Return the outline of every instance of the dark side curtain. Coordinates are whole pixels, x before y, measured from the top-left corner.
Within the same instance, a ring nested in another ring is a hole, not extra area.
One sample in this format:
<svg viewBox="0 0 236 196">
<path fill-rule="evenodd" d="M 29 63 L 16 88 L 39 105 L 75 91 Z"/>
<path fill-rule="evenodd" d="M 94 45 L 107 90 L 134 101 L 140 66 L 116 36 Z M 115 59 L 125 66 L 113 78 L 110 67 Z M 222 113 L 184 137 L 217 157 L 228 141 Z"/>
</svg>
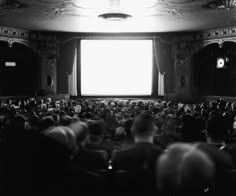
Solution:
<svg viewBox="0 0 236 196">
<path fill-rule="evenodd" d="M 164 96 L 165 93 L 172 93 L 170 92 L 174 91 L 174 62 L 172 57 L 172 53 L 171 46 L 172 48 L 172 43 L 160 38 L 155 38 L 153 41 L 154 60 L 154 64 L 156 67 L 159 73 L 158 74 L 158 94 L 162 96 Z"/>
<path fill-rule="evenodd" d="M 58 72 L 57 70 L 58 76 L 58 93 L 63 93 L 61 94 L 67 93 L 65 94 L 69 93 L 69 87 L 70 83 L 69 78 L 70 77 L 75 75 L 71 72 L 75 71 L 73 66 L 77 66 L 76 56 L 74 55 L 77 55 L 77 51 L 78 41 L 77 39 L 70 39 L 72 40 L 67 40 L 59 43 L 59 53 Z"/>
<path fill-rule="evenodd" d="M 159 73 L 164 74 L 165 70 L 165 65 L 164 67 L 165 61 L 164 62 L 165 55 L 164 57 L 165 53 L 165 45 L 157 38 L 153 40 L 153 44 L 154 58 L 154 64 L 156 65 L 158 72 L 161 72 Z"/>
</svg>

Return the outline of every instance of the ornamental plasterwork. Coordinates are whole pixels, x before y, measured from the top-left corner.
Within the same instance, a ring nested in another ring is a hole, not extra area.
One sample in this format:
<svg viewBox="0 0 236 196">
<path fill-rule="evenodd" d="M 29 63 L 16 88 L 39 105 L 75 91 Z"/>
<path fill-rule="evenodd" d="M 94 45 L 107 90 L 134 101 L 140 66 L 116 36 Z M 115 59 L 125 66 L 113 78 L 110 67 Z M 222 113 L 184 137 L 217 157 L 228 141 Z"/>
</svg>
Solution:
<svg viewBox="0 0 236 196">
<path fill-rule="evenodd" d="M 40 45 L 42 43 L 44 43 L 45 46 L 44 47 L 52 49 L 56 48 L 56 39 L 54 36 L 50 36 L 39 34 L 41 33 L 36 33 L 25 30 L 7 27 L 0 27 L 0 41 L 4 41 L 8 43 L 9 47 L 13 47 L 11 46 L 15 43 L 20 43 L 28 47 L 35 48 L 33 49 L 38 48 L 35 46 L 35 42 L 31 42 L 34 41 L 40 41 Z"/>
<path fill-rule="evenodd" d="M 28 48 L 30 44 L 29 45 L 29 39 L 29 33 L 28 31 L 12 28 L 4 27 L 0 27 L 0 40 L 8 42 L 10 48 L 11 46 L 12 48 L 13 43 L 20 43 L 26 45 Z"/>
<path fill-rule="evenodd" d="M 175 42 L 186 41 L 199 41 L 214 40 L 223 39 L 225 40 L 232 39 L 236 38 L 236 27 L 224 27 L 226 28 L 221 28 L 213 29 L 197 33 L 190 33 L 185 35 L 181 35 L 175 38 Z"/>
<path fill-rule="evenodd" d="M 119 1 L 119 5 L 118 9 L 129 12 L 132 14 L 142 14 L 146 16 L 170 15 L 176 16 L 180 16 L 184 14 L 191 13 L 203 9 L 203 5 L 210 0 L 147 0 L 143 1 L 131 0 L 0 0 L 0 15 L 5 15 L 13 9 L 20 9 L 27 8 L 27 11 L 38 13 L 40 13 L 52 19 L 66 15 L 71 16 L 90 16 L 110 9 L 110 1 Z M 1 1 L 5 2 L 1 6 Z"/>
<path fill-rule="evenodd" d="M 19 9 L 27 7 L 28 4 L 20 1 L 18 0 L 0 0 L 0 16 L 4 16 L 10 11 L 14 9 Z"/>
</svg>

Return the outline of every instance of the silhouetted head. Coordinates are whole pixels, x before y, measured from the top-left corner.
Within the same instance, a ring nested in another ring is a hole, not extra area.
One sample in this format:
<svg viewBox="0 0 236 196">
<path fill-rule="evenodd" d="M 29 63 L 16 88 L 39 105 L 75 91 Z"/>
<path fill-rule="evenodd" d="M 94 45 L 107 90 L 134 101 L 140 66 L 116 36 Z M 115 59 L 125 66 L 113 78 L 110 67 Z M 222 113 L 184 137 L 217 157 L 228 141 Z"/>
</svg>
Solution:
<svg viewBox="0 0 236 196">
<path fill-rule="evenodd" d="M 170 191 L 191 192 L 195 191 L 203 193 L 206 189 L 210 187 L 214 177 L 215 167 L 213 161 L 209 158 L 207 154 L 200 150 L 195 147 L 197 146 L 193 144 L 181 143 L 174 143 L 167 147 L 166 152 L 160 156 L 157 166 L 157 184 L 158 188 L 162 191 Z"/>
<path fill-rule="evenodd" d="M 150 114 L 145 112 L 137 116 L 134 120 L 133 124 L 131 128 L 131 131 L 136 141 L 137 140 L 144 140 L 153 137 L 154 134 L 157 130 L 157 128 L 151 115 Z"/>
</svg>

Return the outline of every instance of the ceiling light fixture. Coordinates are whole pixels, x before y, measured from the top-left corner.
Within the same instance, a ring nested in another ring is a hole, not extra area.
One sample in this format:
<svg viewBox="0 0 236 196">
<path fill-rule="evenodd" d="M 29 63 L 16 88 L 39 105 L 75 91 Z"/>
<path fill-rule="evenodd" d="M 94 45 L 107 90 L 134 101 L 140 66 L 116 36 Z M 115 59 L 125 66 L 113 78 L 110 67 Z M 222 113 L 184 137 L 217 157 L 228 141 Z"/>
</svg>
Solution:
<svg viewBox="0 0 236 196">
<path fill-rule="evenodd" d="M 118 13 L 112 12 L 108 13 L 100 14 L 98 17 L 105 19 L 107 19 L 113 21 L 118 21 L 125 20 L 132 17 L 131 15 L 123 13 L 120 13 L 116 12 Z"/>
<path fill-rule="evenodd" d="M 110 6 L 110 10 L 108 12 L 98 15 L 99 18 L 101 18 L 112 21 L 122 21 L 130 18 L 133 17 L 129 14 L 124 13 L 120 11 L 120 0 L 110 0 L 109 2 Z"/>
<path fill-rule="evenodd" d="M 236 9 L 236 0 L 215 0 L 211 2 L 206 5 L 206 7 L 214 9 L 224 10 L 228 11 Z"/>
</svg>

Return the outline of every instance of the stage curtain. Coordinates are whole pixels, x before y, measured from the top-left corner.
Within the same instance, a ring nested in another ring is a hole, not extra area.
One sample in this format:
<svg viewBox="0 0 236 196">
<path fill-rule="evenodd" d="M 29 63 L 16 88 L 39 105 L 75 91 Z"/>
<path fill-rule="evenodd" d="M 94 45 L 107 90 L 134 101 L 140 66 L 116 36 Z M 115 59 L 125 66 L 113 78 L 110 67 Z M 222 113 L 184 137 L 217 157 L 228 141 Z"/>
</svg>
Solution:
<svg viewBox="0 0 236 196">
<path fill-rule="evenodd" d="M 77 96 L 77 47 L 75 47 L 74 56 L 74 60 L 73 62 L 71 74 L 68 75 L 68 83 L 69 87 L 68 85 L 69 94 L 72 96 Z"/>
<path fill-rule="evenodd" d="M 67 40 L 59 43 L 59 61 L 57 74 L 57 78 L 60 78 L 60 80 L 58 80 L 58 93 L 69 93 L 70 89 L 69 90 L 69 85 L 71 88 L 71 84 L 68 84 L 71 82 L 69 78 L 73 78 L 73 80 L 75 80 L 74 73 L 73 75 L 73 70 L 77 68 L 73 67 L 75 66 L 75 57 L 77 49 L 78 42 L 77 39 L 70 39 L 72 40 Z M 77 61 L 76 64 L 77 66 Z"/>
<path fill-rule="evenodd" d="M 164 96 L 164 75 L 165 73 L 163 67 L 162 57 L 163 53 L 162 49 L 162 44 L 160 40 L 158 39 L 154 39 L 153 43 L 154 59 L 154 64 L 156 65 L 158 72 L 158 96 Z"/>
<path fill-rule="evenodd" d="M 164 96 L 164 73 L 158 72 L 158 95 L 160 96 Z"/>
<path fill-rule="evenodd" d="M 174 80 L 173 60 L 172 58 L 171 49 L 172 43 L 161 38 L 162 37 L 158 37 L 154 39 L 153 40 L 153 46 L 154 60 L 154 64 L 156 67 L 158 71 L 158 94 L 159 96 L 163 96 L 167 93 L 170 93 L 174 88 L 172 87 Z"/>
</svg>

